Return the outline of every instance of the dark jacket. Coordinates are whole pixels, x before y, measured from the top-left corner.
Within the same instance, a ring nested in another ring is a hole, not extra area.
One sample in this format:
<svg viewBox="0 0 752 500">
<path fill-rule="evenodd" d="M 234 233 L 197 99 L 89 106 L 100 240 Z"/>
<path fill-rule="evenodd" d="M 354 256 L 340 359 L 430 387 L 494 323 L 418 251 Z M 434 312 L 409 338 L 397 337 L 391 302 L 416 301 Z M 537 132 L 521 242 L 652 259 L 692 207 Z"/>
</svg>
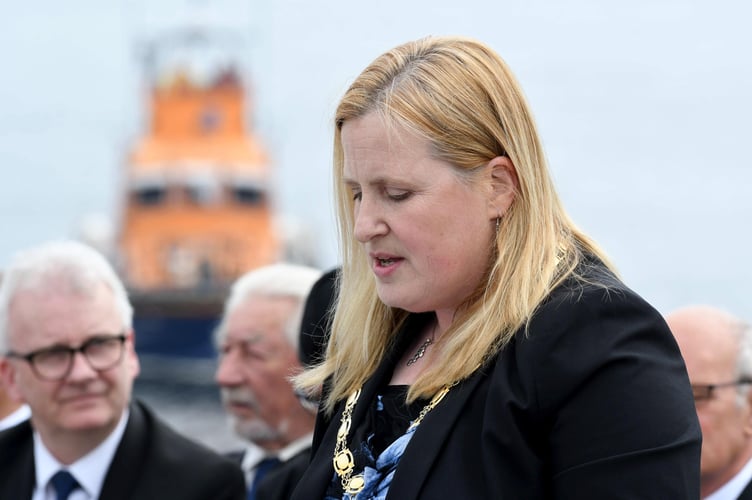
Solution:
<svg viewBox="0 0 752 500">
<path fill-rule="evenodd" d="M 135 402 L 130 407 L 130 415 L 121 441 L 106 474 L 101 493 L 100 500 L 245 500 L 245 485 L 242 473 L 236 465 L 227 459 L 175 432 L 159 419 L 143 403 Z M 22 500 L 31 498 L 35 480 L 32 428 L 28 421 L 0 434 L 0 498 Z"/>
<path fill-rule="evenodd" d="M 271 471 L 259 482 L 256 493 L 256 500 L 289 500 L 297 484 L 308 466 L 310 459 L 310 448 L 306 448 Z"/>
<path fill-rule="evenodd" d="M 267 473 L 259 482 L 256 493 L 256 500 L 287 500 L 291 497 L 292 493 L 300 478 L 308 466 L 310 459 L 310 447 L 307 447 L 284 462 L 280 462 L 277 466 Z M 239 468 L 242 464 L 245 452 L 241 451 L 234 451 L 226 454 L 226 456 L 236 463 Z"/>
<path fill-rule="evenodd" d="M 655 310 L 595 262 L 589 278 L 608 283 L 608 289 L 571 279 L 555 290 L 534 315 L 527 335 L 522 329 L 496 357 L 457 386 L 425 417 L 413 436 L 400 461 L 386 498 L 400 500 L 451 498 L 474 499 L 631 499 L 682 500 L 699 498 L 700 431 L 688 378 L 678 347 L 664 320 Z M 332 456 L 342 411 L 341 403 L 331 418 L 319 415 L 315 432 L 312 463 L 292 497 L 297 500 L 321 499 L 333 476 Z M 364 386 L 352 416 L 352 429 L 361 424 L 379 387 L 389 382 L 395 364 L 411 338 L 401 334 L 396 346 Z"/>
</svg>

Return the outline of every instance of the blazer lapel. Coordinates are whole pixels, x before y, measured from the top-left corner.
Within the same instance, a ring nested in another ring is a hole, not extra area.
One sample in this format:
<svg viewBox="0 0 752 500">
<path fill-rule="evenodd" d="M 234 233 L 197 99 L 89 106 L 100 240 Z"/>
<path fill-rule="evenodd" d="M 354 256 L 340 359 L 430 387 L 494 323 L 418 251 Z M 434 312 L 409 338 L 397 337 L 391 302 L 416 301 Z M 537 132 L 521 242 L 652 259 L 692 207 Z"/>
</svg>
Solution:
<svg viewBox="0 0 752 500">
<path fill-rule="evenodd" d="M 483 377 L 483 367 L 474 373 L 471 377 L 454 386 L 444 398 L 424 419 L 415 431 L 401 458 L 389 489 L 388 498 L 397 498 L 401 500 L 417 499 L 420 489 L 428 476 L 434 461 L 439 454 L 443 444 L 451 432 L 455 422 L 461 413 L 467 400 Z"/>
</svg>

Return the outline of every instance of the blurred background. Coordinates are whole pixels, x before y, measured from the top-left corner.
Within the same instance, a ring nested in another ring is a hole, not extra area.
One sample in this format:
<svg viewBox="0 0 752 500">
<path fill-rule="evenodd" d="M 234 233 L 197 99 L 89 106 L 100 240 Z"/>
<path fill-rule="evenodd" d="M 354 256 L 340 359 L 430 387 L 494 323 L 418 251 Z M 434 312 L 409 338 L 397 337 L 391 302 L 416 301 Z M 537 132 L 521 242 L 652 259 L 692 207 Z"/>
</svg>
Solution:
<svg viewBox="0 0 752 500">
<path fill-rule="evenodd" d="M 752 33 L 746 28 L 752 6 L 740 0 L 699 1 L 645 0 L 618 3 L 584 0 L 480 1 L 429 0 L 362 2 L 331 0 L 322 2 L 241 0 L 68 0 L 1 1 L 4 6 L 0 29 L 0 189 L 0 270 L 18 249 L 54 238 L 83 237 L 107 247 L 117 262 L 132 187 L 143 188 L 153 177 L 133 180 L 134 153 L 149 132 L 155 85 L 169 85 L 147 70 L 153 43 L 183 28 L 209 27 L 226 41 L 244 83 L 246 131 L 266 151 L 263 199 L 285 243 L 293 240 L 301 249 L 293 257 L 326 270 L 338 261 L 331 193 L 331 118 L 338 98 L 369 61 L 396 44 L 427 35 L 460 34 L 482 39 L 498 51 L 516 73 L 534 110 L 561 197 L 575 221 L 611 254 L 625 281 L 662 312 L 690 303 L 710 303 L 752 320 L 752 301 L 746 291 L 752 276 L 750 261 L 752 186 L 748 152 L 752 98 Z M 162 373 L 141 379 L 137 391 L 160 407 L 177 426 L 219 449 L 236 446 L 226 429 L 211 378 L 212 364 L 204 354 L 189 358 L 188 372 L 200 365 L 202 377 L 181 376 L 165 386 Z M 140 201 L 152 202 L 153 191 L 142 191 Z M 241 188 L 262 185 L 244 178 Z M 246 202 L 248 192 L 235 191 Z"/>
</svg>

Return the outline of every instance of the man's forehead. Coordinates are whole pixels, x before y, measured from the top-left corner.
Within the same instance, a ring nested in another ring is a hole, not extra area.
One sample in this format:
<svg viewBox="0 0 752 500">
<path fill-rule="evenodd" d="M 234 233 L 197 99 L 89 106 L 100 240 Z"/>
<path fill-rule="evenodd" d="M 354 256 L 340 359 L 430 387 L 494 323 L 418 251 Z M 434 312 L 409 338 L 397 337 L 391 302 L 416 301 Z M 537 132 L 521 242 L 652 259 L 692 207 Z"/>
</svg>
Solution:
<svg viewBox="0 0 752 500">
<path fill-rule="evenodd" d="M 267 337 L 264 333 L 245 330 L 229 330 L 224 341 L 225 344 L 234 343 L 243 343 L 249 345 L 261 344 Z"/>
<path fill-rule="evenodd" d="M 103 286 L 89 293 L 64 292 L 57 293 L 53 290 L 19 290 L 11 302 L 8 311 L 8 339 L 25 339 L 31 336 L 55 340 L 73 335 L 77 337 L 105 333 L 116 333 L 123 329 L 121 318 L 112 294 L 108 287 Z"/>
</svg>

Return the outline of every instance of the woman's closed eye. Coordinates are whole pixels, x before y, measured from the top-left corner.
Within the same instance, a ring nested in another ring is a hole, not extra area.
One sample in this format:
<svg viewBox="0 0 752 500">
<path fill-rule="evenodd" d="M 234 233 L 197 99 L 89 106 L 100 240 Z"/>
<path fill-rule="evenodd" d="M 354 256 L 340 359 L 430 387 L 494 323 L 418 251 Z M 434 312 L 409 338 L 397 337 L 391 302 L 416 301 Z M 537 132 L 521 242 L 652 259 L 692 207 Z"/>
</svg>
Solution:
<svg viewBox="0 0 752 500">
<path fill-rule="evenodd" d="M 401 201 L 405 200 L 411 196 L 412 192 L 404 190 L 387 189 L 385 191 L 388 198 L 393 201 Z"/>
</svg>

